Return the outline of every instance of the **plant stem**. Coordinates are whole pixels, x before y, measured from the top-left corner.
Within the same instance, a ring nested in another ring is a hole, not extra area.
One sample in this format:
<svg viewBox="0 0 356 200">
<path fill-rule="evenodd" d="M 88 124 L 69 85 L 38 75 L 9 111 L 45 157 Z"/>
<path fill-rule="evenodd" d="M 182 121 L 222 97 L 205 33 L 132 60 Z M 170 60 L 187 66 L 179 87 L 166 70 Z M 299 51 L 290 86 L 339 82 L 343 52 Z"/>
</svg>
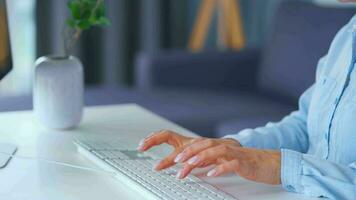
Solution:
<svg viewBox="0 0 356 200">
<path fill-rule="evenodd" d="M 66 26 L 65 27 L 62 32 L 63 41 L 64 45 L 63 46 L 64 50 L 63 54 L 65 55 L 63 56 L 70 56 L 74 47 L 79 39 L 83 31 L 83 30 L 77 27 L 73 29 Z M 92 10 L 90 14 L 90 16 L 93 16 L 96 12 L 99 7 L 103 1 L 104 0 L 97 0 L 95 6 Z"/>
</svg>

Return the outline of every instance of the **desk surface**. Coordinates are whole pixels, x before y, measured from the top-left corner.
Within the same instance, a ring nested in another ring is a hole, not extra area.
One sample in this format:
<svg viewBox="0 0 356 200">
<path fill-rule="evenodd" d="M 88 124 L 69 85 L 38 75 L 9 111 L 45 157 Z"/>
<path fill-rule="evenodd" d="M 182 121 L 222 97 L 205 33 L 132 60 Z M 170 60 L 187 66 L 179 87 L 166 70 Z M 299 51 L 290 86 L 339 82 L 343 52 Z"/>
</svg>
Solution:
<svg viewBox="0 0 356 200">
<path fill-rule="evenodd" d="M 73 130 L 65 131 L 48 130 L 37 124 L 31 111 L 12 112 L 0 113 L 0 142 L 10 142 L 18 145 L 17 155 L 38 157 L 100 169 L 78 153 L 72 141 L 77 138 L 100 139 L 127 139 L 137 142 L 144 136 L 153 131 L 164 129 L 170 129 L 186 135 L 194 135 L 193 133 L 170 122 L 134 104 L 123 105 L 103 106 L 86 108 L 83 120 L 79 127 Z M 0 199 L 38 199 L 65 200 L 83 199 L 87 200 L 96 199 L 142 199 L 143 197 L 128 190 L 124 184 L 103 173 L 92 172 L 31 160 L 13 159 L 6 168 L 0 170 Z M 280 186 L 271 186 L 250 182 L 235 176 L 228 176 L 217 178 L 204 178 L 205 180 L 242 200 L 247 199 L 310 199 L 299 195 L 284 192 Z M 163 146 L 153 150 L 157 152 L 167 152 L 168 148 Z"/>
</svg>

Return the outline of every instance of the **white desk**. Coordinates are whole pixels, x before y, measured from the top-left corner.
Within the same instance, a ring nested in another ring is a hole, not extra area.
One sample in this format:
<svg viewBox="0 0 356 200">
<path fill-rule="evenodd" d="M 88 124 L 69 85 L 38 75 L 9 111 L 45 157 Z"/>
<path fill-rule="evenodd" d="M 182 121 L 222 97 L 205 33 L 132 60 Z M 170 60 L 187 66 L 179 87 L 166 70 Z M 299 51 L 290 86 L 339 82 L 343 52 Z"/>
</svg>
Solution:
<svg viewBox="0 0 356 200">
<path fill-rule="evenodd" d="M 84 118 L 81 124 L 77 129 L 66 131 L 47 130 L 37 124 L 31 111 L 0 113 L 0 142 L 8 142 L 17 144 L 19 149 L 17 155 L 40 157 L 89 167 L 98 168 L 97 166 L 78 154 L 72 140 L 79 137 L 107 139 L 124 138 L 130 138 L 136 142 L 150 132 L 162 129 L 170 129 L 188 135 L 194 134 L 138 106 L 132 104 L 128 105 L 104 106 L 86 108 Z M 107 175 L 60 166 L 41 162 L 16 159 L 11 161 L 6 168 L 0 170 L 0 199 L 10 199 L 65 200 L 83 199 L 87 200 L 102 199 L 108 200 L 113 199 L 145 199 L 130 191 L 125 185 Z M 209 182 L 241 199 L 309 199 L 302 196 L 284 192 L 280 186 L 269 186 L 246 181 L 236 176 L 230 176 L 213 179 L 205 179 Z M 159 151 L 165 147 L 160 147 L 155 151 Z"/>
</svg>

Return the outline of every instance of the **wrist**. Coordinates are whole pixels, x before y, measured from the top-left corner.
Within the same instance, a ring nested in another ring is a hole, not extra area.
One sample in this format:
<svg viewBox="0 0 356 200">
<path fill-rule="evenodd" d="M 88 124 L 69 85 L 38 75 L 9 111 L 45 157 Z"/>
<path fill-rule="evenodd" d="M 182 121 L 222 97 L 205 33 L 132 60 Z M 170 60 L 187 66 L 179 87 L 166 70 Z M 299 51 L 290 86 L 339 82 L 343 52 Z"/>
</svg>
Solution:
<svg viewBox="0 0 356 200">
<path fill-rule="evenodd" d="M 228 144 L 230 145 L 242 147 L 242 146 L 238 140 L 231 138 L 223 138 L 225 139 L 221 139 L 223 140 Z"/>
<path fill-rule="evenodd" d="M 275 163 L 275 175 L 276 179 L 275 180 L 275 184 L 281 184 L 281 152 L 279 151 L 277 151 L 273 153 L 273 158 L 275 159 L 273 159 Z"/>
</svg>

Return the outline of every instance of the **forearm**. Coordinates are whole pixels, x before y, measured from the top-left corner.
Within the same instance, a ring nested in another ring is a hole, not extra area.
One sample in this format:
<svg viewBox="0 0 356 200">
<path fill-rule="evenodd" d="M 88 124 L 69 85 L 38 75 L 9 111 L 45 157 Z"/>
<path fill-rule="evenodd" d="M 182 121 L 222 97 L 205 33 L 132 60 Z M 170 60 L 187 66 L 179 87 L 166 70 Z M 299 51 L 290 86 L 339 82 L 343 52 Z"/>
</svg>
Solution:
<svg viewBox="0 0 356 200">
<path fill-rule="evenodd" d="M 299 111 L 294 113 L 284 118 L 281 122 L 275 123 L 270 123 L 263 127 L 258 128 L 254 129 L 246 129 L 235 135 L 229 135 L 224 138 L 236 139 L 242 146 L 246 147 L 262 149 L 276 149 L 287 148 L 295 150 L 302 152 L 306 152 L 308 145 L 308 140 L 306 126 L 304 119 L 300 115 Z"/>
</svg>

